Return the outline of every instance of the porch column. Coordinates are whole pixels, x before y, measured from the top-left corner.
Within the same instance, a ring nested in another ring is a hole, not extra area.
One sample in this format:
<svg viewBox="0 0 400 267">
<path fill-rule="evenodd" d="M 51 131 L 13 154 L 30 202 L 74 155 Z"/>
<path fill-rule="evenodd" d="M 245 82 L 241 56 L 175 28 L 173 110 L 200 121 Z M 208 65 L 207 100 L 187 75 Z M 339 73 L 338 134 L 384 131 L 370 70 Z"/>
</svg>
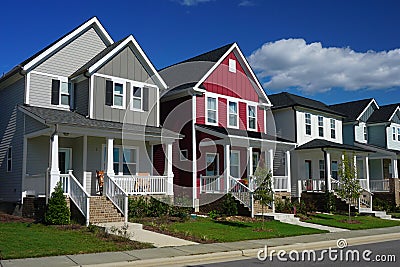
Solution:
<svg viewBox="0 0 400 267">
<path fill-rule="evenodd" d="M 172 169 L 173 164 L 172 159 L 172 143 L 169 143 L 165 145 L 166 149 L 165 166 L 165 168 L 164 175 L 168 176 L 167 177 L 167 195 L 173 195 L 173 179 L 174 175 Z"/>
<path fill-rule="evenodd" d="M 271 175 L 273 178 L 273 165 L 274 157 L 274 153 L 273 149 L 269 149 L 271 150 L 268 150 L 269 162 L 270 164 L 269 168 L 270 166 Z"/>
<path fill-rule="evenodd" d="M 364 169 L 366 170 L 364 170 L 366 182 L 367 190 L 370 191 L 370 184 L 369 167 L 369 158 L 368 156 L 364 156 L 363 158 L 364 162 Z"/>
<path fill-rule="evenodd" d="M 398 163 L 397 158 L 392 158 L 391 160 L 392 170 L 393 168 L 392 172 L 392 176 L 394 176 L 391 178 L 399 178 L 398 175 L 398 165 L 397 167 Z"/>
<path fill-rule="evenodd" d="M 327 183 L 326 187 L 329 193 L 331 190 L 331 159 L 330 154 L 327 150 L 326 153 L 326 171 L 327 179 Z"/>
<path fill-rule="evenodd" d="M 286 151 L 286 157 L 285 176 L 287 176 L 287 192 L 291 192 L 291 168 L 290 170 L 291 164 L 290 151 Z"/>
<path fill-rule="evenodd" d="M 58 158 L 59 150 L 59 137 L 57 133 L 54 133 L 50 140 L 51 142 L 51 160 L 50 179 L 50 194 L 53 192 L 56 185 L 59 180 L 60 171 L 59 170 L 59 156 Z"/>
<path fill-rule="evenodd" d="M 247 150 L 248 158 L 248 173 L 249 179 L 253 174 L 253 162 L 252 157 L 253 151 L 253 147 L 248 147 L 248 152 Z"/>
<path fill-rule="evenodd" d="M 114 172 L 113 155 L 114 145 L 113 147 L 114 141 L 114 139 L 112 138 L 107 138 L 107 157 L 106 172 L 109 177 L 113 177 L 115 173 Z"/>
<path fill-rule="evenodd" d="M 225 146 L 224 156 L 225 172 L 225 188 L 226 192 L 229 192 L 230 186 L 229 187 L 230 167 L 230 146 L 231 145 L 227 144 Z"/>
<path fill-rule="evenodd" d="M 90 192 L 90 190 L 87 186 L 86 174 L 87 166 L 87 135 L 84 135 L 83 138 L 83 145 L 82 150 L 83 148 L 82 155 L 83 159 L 82 164 L 83 169 L 82 174 L 82 186 L 84 187 L 86 191 Z"/>
<path fill-rule="evenodd" d="M 355 172 L 355 179 L 358 179 L 358 176 L 357 171 L 358 173 L 357 164 L 357 160 L 356 155 L 354 155 L 353 162 L 353 164 Z"/>
</svg>

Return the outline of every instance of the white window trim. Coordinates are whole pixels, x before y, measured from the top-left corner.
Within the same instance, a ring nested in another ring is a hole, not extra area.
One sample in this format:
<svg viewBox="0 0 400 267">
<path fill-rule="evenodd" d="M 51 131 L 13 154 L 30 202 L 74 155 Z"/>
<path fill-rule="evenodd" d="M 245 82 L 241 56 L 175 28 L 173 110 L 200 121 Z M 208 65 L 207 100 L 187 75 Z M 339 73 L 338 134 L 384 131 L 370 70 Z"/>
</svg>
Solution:
<svg viewBox="0 0 400 267">
<path fill-rule="evenodd" d="M 188 157 L 187 159 L 188 155 L 188 149 L 182 149 L 184 150 L 180 150 L 180 161 L 188 161 Z M 184 156 L 182 152 L 183 152 L 186 151 L 186 155 L 187 157 Z"/>
<path fill-rule="evenodd" d="M 133 84 L 131 82 L 131 94 L 130 105 L 130 109 L 133 111 L 138 111 L 143 112 L 143 85 L 135 84 L 137 83 Z M 139 99 L 139 98 L 134 96 L 134 87 L 140 88 L 141 92 L 141 98 L 140 96 L 141 103 L 141 107 L 142 108 L 138 109 L 134 107 L 133 106 L 133 99 Z"/>
<path fill-rule="evenodd" d="M 215 159 L 216 157 L 217 164 L 216 166 L 217 170 L 217 174 L 218 176 L 220 172 L 218 171 L 220 171 L 219 168 L 219 153 L 213 153 L 209 152 L 211 153 L 206 153 L 206 167 L 205 171 L 207 172 L 207 166 L 208 168 L 207 161 L 207 157 L 210 155 L 214 157 Z"/>
<path fill-rule="evenodd" d="M 218 97 L 214 96 L 211 96 L 207 94 L 205 96 L 205 121 L 207 125 L 213 125 L 218 126 L 218 121 L 219 123 L 218 116 L 219 115 L 218 108 L 219 108 L 218 103 Z M 208 121 L 208 98 L 214 98 L 216 102 L 216 122 L 214 123 Z"/>
<path fill-rule="evenodd" d="M 320 115 L 319 114 L 317 118 L 318 122 L 317 120 L 318 126 L 318 137 L 325 137 L 324 136 L 324 117 Z M 322 125 L 320 125 L 320 118 L 322 118 Z M 322 128 L 322 136 L 320 134 L 320 128 Z"/>
<path fill-rule="evenodd" d="M 367 127 L 365 124 L 363 127 L 363 140 L 366 141 L 368 140 L 368 136 Z"/>
<path fill-rule="evenodd" d="M 240 151 L 238 150 L 231 150 L 230 153 L 229 157 L 230 165 L 230 169 L 232 166 L 236 166 L 237 165 L 232 165 L 231 156 L 231 154 L 238 154 L 238 173 L 240 176 Z M 235 177 L 233 178 L 241 179 L 241 177 Z"/>
<path fill-rule="evenodd" d="M 139 161 L 140 163 L 139 156 L 139 147 L 135 146 L 130 146 L 114 145 L 113 148 L 118 148 L 123 151 L 123 149 L 136 149 L 136 156 L 137 162 L 135 163 L 136 165 L 136 175 L 137 175 L 139 168 Z M 106 169 L 106 163 L 104 160 L 108 161 L 107 160 L 107 153 L 106 148 L 107 148 L 106 144 L 102 144 L 102 148 L 101 167 L 102 165 L 105 171 Z M 123 170 L 123 153 L 119 153 L 119 160 L 118 165 L 119 163 L 119 169 Z M 123 172 L 119 172 L 118 175 L 123 175 Z M 114 161 L 113 159 L 113 163 L 114 165 Z M 104 152 L 105 154 L 105 155 L 103 154 Z"/>
<path fill-rule="evenodd" d="M 251 105 L 247 104 L 246 107 L 247 126 L 247 130 L 252 131 L 258 131 L 258 127 L 256 126 L 258 126 L 257 121 L 258 123 L 258 107 L 254 105 Z M 249 109 L 250 107 L 254 107 L 255 109 L 255 127 L 254 129 L 249 127 L 250 118 L 249 114 L 250 116 Z"/>
<path fill-rule="evenodd" d="M 331 118 L 330 121 L 330 138 L 333 139 L 337 139 L 336 123 L 336 119 Z M 335 132 L 335 137 L 332 137 L 332 130 L 336 131 Z M 333 128 L 332 125 L 332 121 L 333 123 Z"/>
<path fill-rule="evenodd" d="M 234 73 L 236 73 L 237 69 L 236 63 L 237 65 L 237 63 L 235 59 L 229 59 L 229 67 L 228 65 L 229 72 Z"/>
<path fill-rule="evenodd" d="M 312 118 L 311 113 L 305 113 L 304 117 L 305 119 L 305 135 L 310 136 L 312 135 Z M 310 125 L 310 134 L 307 133 L 307 125 Z M 310 115 L 310 123 L 307 123 L 307 115 Z"/>
<path fill-rule="evenodd" d="M 240 114 L 239 107 L 239 102 L 234 100 L 227 100 L 227 125 L 228 127 L 238 129 L 239 127 L 239 112 Z M 230 113 L 229 104 L 230 102 L 235 103 L 236 103 L 237 107 L 236 120 L 236 126 L 232 125 L 230 125 L 230 116 L 229 118 Z"/>
<path fill-rule="evenodd" d="M 392 140 L 395 141 L 396 141 L 396 127 L 392 127 Z"/>
<path fill-rule="evenodd" d="M 112 78 L 113 86 L 113 102 L 111 107 L 117 109 L 125 109 L 126 107 L 126 82 L 124 80 L 115 78 Z M 115 83 L 122 84 L 123 88 L 123 92 L 122 96 L 123 98 L 122 102 L 122 106 L 118 106 L 114 105 L 116 95 L 120 96 L 120 94 L 116 94 L 115 91 Z"/>
<path fill-rule="evenodd" d="M 400 141 L 400 128 L 397 128 L 397 141 Z"/>
<path fill-rule="evenodd" d="M 13 166 L 13 155 L 12 146 L 8 146 L 7 148 L 6 163 L 6 170 L 7 174 L 8 172 L 12 172 Z M 11 167 L 12 168 L 8 169 L 8 164 L 9 160 L 11 163 Z M 9 152 L 11 149 L 11 157 L 9 157 Z"/>
</svg>

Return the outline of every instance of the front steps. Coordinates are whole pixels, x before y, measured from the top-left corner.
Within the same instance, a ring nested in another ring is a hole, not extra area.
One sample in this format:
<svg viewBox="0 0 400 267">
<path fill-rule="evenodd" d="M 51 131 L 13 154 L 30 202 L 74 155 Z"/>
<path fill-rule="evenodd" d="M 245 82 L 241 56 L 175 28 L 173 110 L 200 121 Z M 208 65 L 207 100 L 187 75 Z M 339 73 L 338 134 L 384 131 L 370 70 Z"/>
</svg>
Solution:
<svg viewBox="0 0 400 267">
<path fill-rule="evenodd" d="M 392 216 L 390 215 L 386 215 L 388 214 L 384 211 L 374 211 L 371 209 L 369 210 L 360 210 L 360 213 L 363 214 L 373 215 L 374 217 L 378 217 L 378 218 L 391 220 L 392 218 Z"/>
<path fill-rule="evenodd" d="M 255 214 L 255 216 L 263 216 L 267 218 L 268 218 L 285 223 L 294 224 L 296 224 L 300 222 L 300 219 L 293 214 L 279 213 L 267 213 L 261 214 L 263 213 L 257 213 L 259 214 Z"/>
<path fill-rule="evenodd" d="M 104 196 L 91 196 L 90 199 L 90 216 L 89 221 L 93 224 L 97 223 L 116 222 L 124 222 L 124 217 L 114 205 L 111 201 Z"/>
</svg>

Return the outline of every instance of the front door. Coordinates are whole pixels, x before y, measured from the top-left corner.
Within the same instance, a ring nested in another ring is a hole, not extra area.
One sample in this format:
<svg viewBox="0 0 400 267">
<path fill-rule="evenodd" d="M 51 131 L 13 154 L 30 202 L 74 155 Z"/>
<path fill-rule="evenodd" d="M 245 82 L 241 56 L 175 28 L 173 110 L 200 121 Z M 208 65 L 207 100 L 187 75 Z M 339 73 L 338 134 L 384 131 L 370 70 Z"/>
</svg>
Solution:
<svg viewBox="0 0 400 267">
<path fill-rule="evenodd" d="M 68 170 L 70 170 L 72 167 L 72 149 L 70 148 L 60 148 L 59 151 L 59 169 L 61 174 L 67 174 Z"/>
<path fill-rule="evenodd" d="M 206 156 L 206 176 L 215 176 L 219 175 L 219 157 L 218 153 L 207 153 Z"/>
<path fill-rule="evenodd" d="M 311 160 L 305 160 L 305 178 L 308 179 L 312 179 L 312 171 Z"/>
</svg>

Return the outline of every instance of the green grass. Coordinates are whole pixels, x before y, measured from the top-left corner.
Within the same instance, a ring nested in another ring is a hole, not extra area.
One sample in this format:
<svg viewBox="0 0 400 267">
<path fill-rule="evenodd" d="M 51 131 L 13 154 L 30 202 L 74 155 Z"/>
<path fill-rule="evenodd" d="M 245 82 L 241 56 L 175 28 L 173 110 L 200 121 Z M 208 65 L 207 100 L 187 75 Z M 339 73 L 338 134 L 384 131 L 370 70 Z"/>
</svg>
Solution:
<svg viewBox="0 0 400 267">
<path fill-rule="evenodd" d="M 136 242 L 114 236 L 103 234 L 99 231 L 91 232 L 85 227 L 79 227 L 77 230 L 72 227 L 61 228 L 56 226 L 47 226 L 40 224 L 34 224 L 15 222 L 8 222 L 6 223 L 0 223 L 0 259 L 23 258 L 72 254 L 91 253 L 109 251 L 116 251 L 127 250 L 151 247 L 151 245 Z"/>
<path fill-rule="evenodd" d="M 161 225 L 162 228 L 175 233 L 179 232 L 189 237 L 192 236 L 199 238 L 205 241 L 228 242 L 256 239 L 266 239 L 271 238 L 322 233 L 327 232 L 324 231 L 287 224 L 276 221 L 265 221 L 265 231 L 260 231 L 262 225 L 262 221 L 250 222 L 239 222 L 215 221 L 208 218 L 198 218 L 196 219 L 192 219 L 187 221 Z"/>
<path fill-rule="evenodd" d="M 311 220 L 306 220 L 306 222 L 335 227 L 348 229 L 351 230 L 358 230 L 365 229 L 380 228 L 396 226 L 400 226 L 400 222 L 398 221 L 385 220 L 371 216 L 351 216 L 352 220 L 358 221 L 360 223 L 353 223 L 349 224 L 347 221 L 349 216 L 345 215 L 335 215 L 321 214 L 318 214 L 310 216 Z"/>
<path fill-rule="evenodd" d="M 395 212 L 397 213 L 389 213 L 390 216 L 391 214 L 393 219 L 394 218 L 400 219 L 400 212 Z"/>
</svg>

